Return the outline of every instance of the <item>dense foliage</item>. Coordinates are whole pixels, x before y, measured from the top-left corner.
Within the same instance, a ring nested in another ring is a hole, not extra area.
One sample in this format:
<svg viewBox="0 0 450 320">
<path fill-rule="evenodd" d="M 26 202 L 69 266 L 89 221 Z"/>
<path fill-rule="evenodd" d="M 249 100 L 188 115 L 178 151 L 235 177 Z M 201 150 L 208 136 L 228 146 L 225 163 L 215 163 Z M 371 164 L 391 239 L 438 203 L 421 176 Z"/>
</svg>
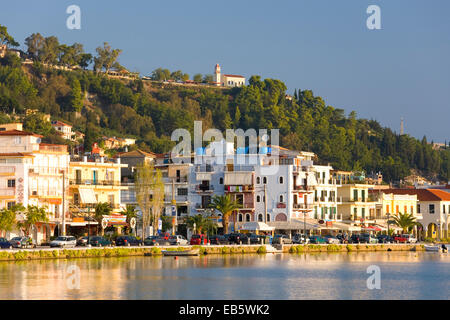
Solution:
<svg viewBox="0 0 450 320">
<path fill-rule="evenodd" d="M 195 119 L 203 121 L 204 130 L 211 128 L 225 129 L 230 128 L 280 129 L 282 147 L 315 152 L 320 162 L 329 163 L 340 170 L 352 170 L 381 171 L 386 181 L 399 180 L 410 174 L 411 168 L 426 176 L 450 180 L 450 147 L 435 151 L 424 137 L 421 141 L 408 135 L 399 135 L 388 128 L 384 128 L 375 120 L 357 119 L 355 111 L 346 115 L 344 110 L 328 106 L 322 98 L 316 96 L 309 90 L 296 90 L 291 100 L 286 98 L 286 87 L 283 82 L 273 79 L 262 80 L 259 76 L 252 76 L 247 87 L 227 89 L 201 85 L 167 85 L 162 82 L 137 80 L 129 81 L 107 78 L 99 69 L 107 70 L 115 65 L 120 50 L 113 49 L 106 43 L 98 50 L 98 56 L 94 59 L 97 65 L 97 72 L 81 69 L 69 71 L 60 70 L 46 66 L 42 61 L 68 64 L 72 61 L 82 61 L 84 53 L 80 45 L 60 45 L 57 40 L 34 35 L 25 40 L 30 43 L 29 53 L 37 56 L 33 65 L 22 65 L 20 59 L 12 54 L 7 54 L 0 62 L 0 123 L 10 121 L 14 114 L 23 115 L 27 109 L 36 109 L 43 113 L 51 114 L 53 119 L 61 119 L 74 125 L 75 129 L 85 134 L 85 146 L 87 150 L 103 135 L 130 136 L 138 139 L 137 148 L 160 153 L 169 151 L 174 144 L 169 138 L 176 128 L 186 128 L 192 132 Z M 44 135 L 49 142 L 61 142 L 50 126 L 37 115 L 30 115 L 24 118 L 25 128 Z M 188 77 L 180 71 L 171 72 L 166 69 L 156 69 L 153 78 L 162 80 L 169 78 L 182 80 Z M 48 51 L 51 46 L 65 49 L 62 54 L 53 56 Z M 202 75 L 195 75 L 194 80 L 200 80 Z M 70 55 L 61 62 L 65 52 Z"/>
</svg>

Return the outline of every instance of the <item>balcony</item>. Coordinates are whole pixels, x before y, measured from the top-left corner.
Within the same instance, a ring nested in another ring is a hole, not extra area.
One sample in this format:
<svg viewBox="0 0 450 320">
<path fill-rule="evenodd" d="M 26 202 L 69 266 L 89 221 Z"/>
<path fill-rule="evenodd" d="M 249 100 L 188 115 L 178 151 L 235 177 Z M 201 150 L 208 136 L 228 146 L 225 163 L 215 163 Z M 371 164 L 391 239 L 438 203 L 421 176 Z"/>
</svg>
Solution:
<svg viewBox="0 0 450 320">
<path fill-rule="evenodd" d="M 4 188 L 0 189 L 0 197 L 15 197 L 16 192 L 15 188 Z"/>
<path fill-rule="evenodd" d="M 63 190 L 58 188 L 49 188 L 51 189 L 47 189 L 31 190 L 29 191 L 29 195 L 32 197 L 42 198 L 45 197 L 62 197 Z"/>
<path fill-rule="evenodd" d="M 120 186 L 123 184 L 119 181 L 113 180 L 87 180 L 71 179 L 69 182 L 70 185 L 74 185 L 93 186 Z"/>
<path fill-rule="evenodd" d="M 195 191 L 198 193 L 213 193 L 214 191 L 214 187 L 212 186 L 206 185 L 202 185 L 200 184 L 195 186 Z"/>
<path fill-rule="evenodd" d="M 46 175 L 57 176 L 62 175 L 62 170 L 66 169 L 63 167 L 47 167 L 43 166 L 41 167 L 33 167 L 29 168 L 28 173 L 29 171 L 29 175 Z"/>
<path fill-rule="evenodd" d="M 276 207 L 282 209 L 286 208 L 287 207 L 286 203 L 282 202 L 278 202 Z"/>
<path fill-rule="evenodd" d="M 198 173 L 213 173 L 215 168 L 209 165 L 197 165 L 195 168 L 195 172 Z"/>
<path fill-rule="evenodd" d="M 296 210 L 313 210 L 313 206 L 308 204 L 297 204 L 299 203 L 295 204 L 294 202 L 293 207 L 293 209 Z"/>
<path fill-rule="evenodd" d="M 49 153 L 67 153 L 67 146 L 65 145 L 50 145 L 40 144 L 39 147 L 39 151 Z"/>
<path fill-rule="evenodd" d="M 249 192 L 253 192 L 254 190 L 254 186 L 252 185 L 234 186 L 225 185 L 225 191 L 228 193 L 234 193 Z"/>
<path fill-rule="evenodd" d="M 12 166 L 0 166 L 0 175 L 3 176 L 15 175 L 15 170 L 16 168 Z"/>
</svg>

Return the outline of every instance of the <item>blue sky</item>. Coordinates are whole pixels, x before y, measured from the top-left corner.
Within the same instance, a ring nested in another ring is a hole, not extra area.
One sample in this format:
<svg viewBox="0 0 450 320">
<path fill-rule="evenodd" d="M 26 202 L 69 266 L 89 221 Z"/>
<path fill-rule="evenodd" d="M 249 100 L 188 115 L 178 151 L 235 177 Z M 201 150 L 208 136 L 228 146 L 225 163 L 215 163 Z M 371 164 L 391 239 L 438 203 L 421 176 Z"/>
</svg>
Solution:
<svg viewBox="0 0 450 320">
<path fill-rule="evenodd" d="M 419 138 L 424 135 L 437 142 L 450 141 L 450 133 L 448 128 L 450 91 L 450 1 L 446 0 L 384 0 L 320 0 L 272 1 L 262 0 L 218 1 L 214 0 L 128 1 L 43 0 L 2 3 L 0 10 L 0 23 L 7 26 L 10 33 L 23 45 L 23 40 L 33 32 L 39 32 L 45 36 L 56 35 L 62 43 L 84 43 L 86 51 L 92 52 L 106 40 L 115 48 L 124 49 L 119 61 L 131 70 L 146 75 L 159 66 L 188 73 L 213 73 L 214 64 L 220 63 L 224 73 L 242 74 L 247 77 L 257 74 L 265 78 L 276 78 L 285 82 L 291 94 L 295 88 L 310 89 L 316 94 L 323 97 L 328 105 L 350 111 L 355 110 L 360 117 L 375 119 L 399 132 L 401 116 L 405 118 L 405 132 Z M 82 15 L 82 30 L 67 30 L 66 25 L 66 8 L 72 4 L 80 5 Z M 382 30 L 368 30 L 366 26 L 366 9 L 371 3 L 381 7 Z"/>
</svg>

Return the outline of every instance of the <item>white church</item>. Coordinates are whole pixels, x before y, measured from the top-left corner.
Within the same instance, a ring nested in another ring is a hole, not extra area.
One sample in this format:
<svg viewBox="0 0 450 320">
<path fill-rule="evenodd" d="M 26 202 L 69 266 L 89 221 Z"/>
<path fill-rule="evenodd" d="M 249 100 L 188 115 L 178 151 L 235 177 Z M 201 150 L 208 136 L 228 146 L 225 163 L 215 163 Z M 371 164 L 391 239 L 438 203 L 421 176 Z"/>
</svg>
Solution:
<svg viewBox="0 0 450 320">
<path fill-rule="evenodd" d="M 216 64 L 215 69 L 214 75 L 215 77 L 215 83 L 217 86 L 232 87 L 240 87 L 244 85 L 245 85 L 246 78 L 240 75 L 222 74 L 221 73 L 221 68 L 219 64 Z"/>
</svg>

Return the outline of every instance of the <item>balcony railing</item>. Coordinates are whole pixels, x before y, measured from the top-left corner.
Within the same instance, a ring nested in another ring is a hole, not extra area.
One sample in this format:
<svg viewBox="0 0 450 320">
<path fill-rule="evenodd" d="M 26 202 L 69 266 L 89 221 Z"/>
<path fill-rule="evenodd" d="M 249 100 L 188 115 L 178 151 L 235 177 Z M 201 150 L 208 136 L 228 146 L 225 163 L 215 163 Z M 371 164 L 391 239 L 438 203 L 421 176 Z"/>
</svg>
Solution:
<svg viewBox="0 0 450 320">
<path fill-rule="evenodd" d="M 301 210 L 312 210 L 313 208 L 313 206 L 308 204 L 295 204 L 294 202 L 293 207 L 294 209 Z"/>
<path fill-rule="evenodd" d="M 16 192 L 15 188 L 4 188 L 0 189 L 0 196 L 11 196 L 11 197 L 15 196 Z"/>
<path fill-rule="evenodd" d="M 40 145 L 39 148 L 40 151 L 56 153 L 67 153 L 67 146 L 63 145 Z"/>
<path fill-rule="evenodd" d="M 210 193 L 214 192 L 214 187 L 212 186 L 198 185 L 197 184 L 195 188 L 196 192 L 203 193 L 207 193 L 212 192 Z"/>
<path fill-rule="evenodd" d="M 15 167 L 11 166 L 0 166 L 0 175 L 3 174 L 3 175 L 6 174 L 14 174 L 15 172 Z"/>
<path fill-rule="evenodd" d="M 32 196 L 43 197 L 47 197 L 51 196 L 62 197 L 62 189 L 53 188 L 49 189 L 30 190 L 28 194 Z"/>
<path fill-rule="evenodd" d="M 210 173 L 214 172 L 214 167 L 207 165 L 197 165 L 195 168 L 195 172 L 198 173 Z"/>
<path fill-rule="evenodd" d="M 39 166 L 35 167 L 33 167 L 29 168 L 29 174 L 32 175 L 62 175 L 62 170 L 64 170 L 64 168 Z"/>
<path fill-rule="evenodd" d="M 71 179 L 69 183 L 71 184 L 69 185 L 85 185 L 104 186 L 120 186 L 123 184 L 119 181 L 113 180 L 85 180 Z"/>
<path fill-rule="evenodd" d="M 252 191 L 254 190 L 254 186 L 252 185 L 245 185 L 241 186 L 225 186 L 225 191 L 229 193 L 234 193 L 245 192 Z"/>
</svg>

